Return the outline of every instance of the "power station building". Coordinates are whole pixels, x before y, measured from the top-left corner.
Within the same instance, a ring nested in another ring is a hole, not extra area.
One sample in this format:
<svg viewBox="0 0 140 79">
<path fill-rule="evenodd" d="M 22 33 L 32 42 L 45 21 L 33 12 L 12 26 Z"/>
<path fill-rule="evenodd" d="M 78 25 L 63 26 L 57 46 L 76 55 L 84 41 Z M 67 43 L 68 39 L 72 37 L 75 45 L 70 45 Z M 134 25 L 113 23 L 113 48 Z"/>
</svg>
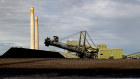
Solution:
<svg viewBox="0 0 140 79">
<path fill-rule="evenodd" d="M 98 45 L 97 47 L 99 48 L 98 57 L 98 59 L 122 59 L 122 49 L 116 48 L 107 48 L 107 46 L 105 45 Z"/>
</svg>

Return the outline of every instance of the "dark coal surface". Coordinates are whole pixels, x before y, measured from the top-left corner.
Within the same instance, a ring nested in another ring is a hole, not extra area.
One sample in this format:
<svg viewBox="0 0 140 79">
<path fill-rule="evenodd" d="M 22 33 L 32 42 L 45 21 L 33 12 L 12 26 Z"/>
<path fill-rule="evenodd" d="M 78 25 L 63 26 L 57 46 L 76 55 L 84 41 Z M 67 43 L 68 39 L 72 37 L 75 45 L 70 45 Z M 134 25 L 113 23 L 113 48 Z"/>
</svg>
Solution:
<svg viewBox="0 0 140 79">
<path fill-rule="evenodd" d="M 45 78 L 50 79 L 86 79 L 101 78 L 133 78 L 131 79 L 136 78 L 140 78 L 140 74 L 139 70 L 72 70 L 74 69 L 70 70 L 56 70 L 50 69 L 52 70 L 36 69 L 0 69 L 0 78 L 7 79 L 47 79 Z"/>
<path fill-rule="evenodd" d="M 35 50 L 23 48 L 17 48 L 13 47 L 11 48 L 7 51 L 7 52 L 3 54 L 0 58 L 64 58 L 64 56 L 57 52 L 46 51 L 40 50 Z"/>
</svg>

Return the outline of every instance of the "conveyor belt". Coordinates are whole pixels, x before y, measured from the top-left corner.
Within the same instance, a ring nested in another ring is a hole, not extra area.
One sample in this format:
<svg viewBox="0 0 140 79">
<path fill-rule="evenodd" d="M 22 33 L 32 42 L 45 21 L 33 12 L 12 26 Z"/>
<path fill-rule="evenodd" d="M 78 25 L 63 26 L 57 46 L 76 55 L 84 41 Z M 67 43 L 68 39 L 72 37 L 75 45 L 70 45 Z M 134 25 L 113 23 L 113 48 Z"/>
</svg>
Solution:
<svg viewBox="0 0 140 79">
<path fill-rule="evenodd" d="M 128 55 L 127 54 L 127 58 L 135 58 L 140 59 L 140 52 L 136 53 Z"/>
</svg>

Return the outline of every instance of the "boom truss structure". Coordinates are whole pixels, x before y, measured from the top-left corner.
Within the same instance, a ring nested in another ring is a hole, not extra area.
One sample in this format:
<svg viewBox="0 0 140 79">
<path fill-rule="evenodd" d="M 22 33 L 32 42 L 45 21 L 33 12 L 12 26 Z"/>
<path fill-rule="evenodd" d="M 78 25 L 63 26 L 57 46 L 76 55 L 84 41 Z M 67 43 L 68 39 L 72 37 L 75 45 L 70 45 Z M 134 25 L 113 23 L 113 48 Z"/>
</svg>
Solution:
<svg viewBox="0 0 140 79">
<path fill-rule="evenodd" d="M 95 45 L 89 35 L 86 31 L 80 31 L 79 44 L 78 46 L 70 45 L 60 42 L 59 41 L 59 37 L 58 36 L 54 36 L 54 38 L 52 41 L 51 39 L 47 37 L 45 40 L 44 44 L 46 45 L 44 46 L 49 46 L 49 45 L 57 47 L 68 50 L 74 52 L 76 52 L 79 57 L 82 58 L 97 58 L 97 54 L 99 50 L 96 46 L 95 48 L 91 47 L 91 46 L 86 37 L 87 36 L 89 36 L 90 39 L 94 45 Z M 89 45 L 90 46 L 86 46 L 86 41 Z M 83 44 L 82 41 L 82 35 L 83 37 Z M 64 37 L 65 39 L 67 38 L 65 37 Z"/>
</svg>

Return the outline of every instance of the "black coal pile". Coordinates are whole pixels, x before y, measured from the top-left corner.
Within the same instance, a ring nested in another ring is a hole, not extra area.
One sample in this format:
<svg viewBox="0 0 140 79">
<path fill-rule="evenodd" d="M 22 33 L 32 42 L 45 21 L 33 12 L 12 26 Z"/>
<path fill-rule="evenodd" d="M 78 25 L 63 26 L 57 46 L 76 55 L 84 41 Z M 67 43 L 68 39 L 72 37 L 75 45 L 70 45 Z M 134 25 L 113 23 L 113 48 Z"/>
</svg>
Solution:
<svg viewBox="0 0 140 79">
<path fill-rule="evenodd" d="M 10 48 L 7 52 L 3 54 L 0 58 L 64 58 L 64 56 L 57 52 L 46 51 L 40 50 L 35 50 L 31 49 L 21 48 L 11 47 L 13 48 Z"/>
</svg>

